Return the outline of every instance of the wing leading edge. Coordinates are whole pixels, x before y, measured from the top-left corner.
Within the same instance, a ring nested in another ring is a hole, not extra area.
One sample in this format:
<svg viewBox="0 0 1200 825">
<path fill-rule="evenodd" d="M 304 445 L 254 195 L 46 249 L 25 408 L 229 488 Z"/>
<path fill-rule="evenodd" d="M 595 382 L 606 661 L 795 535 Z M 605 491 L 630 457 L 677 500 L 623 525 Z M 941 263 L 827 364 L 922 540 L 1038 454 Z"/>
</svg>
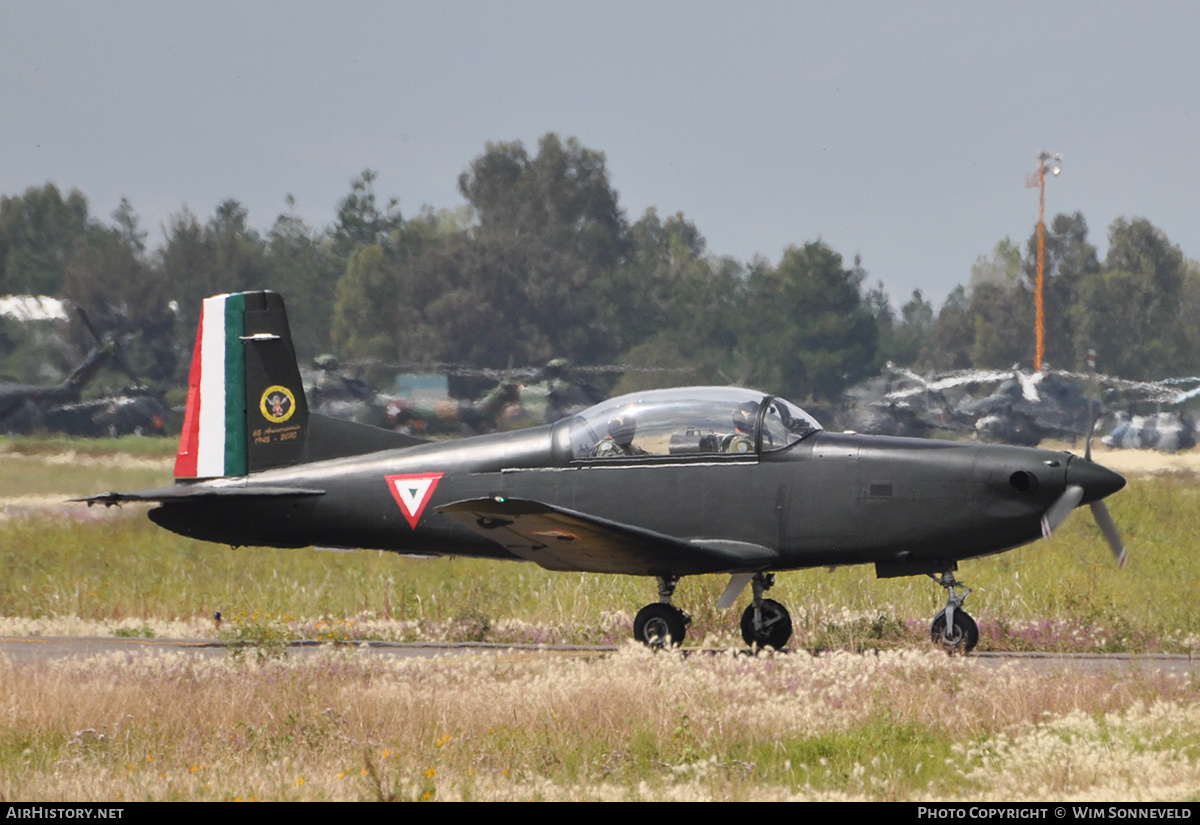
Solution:
<svg viewBox="0 0 1200 825">
<path fill-rule="evenodd" d="M 184 503 L 196 503 L 210 501 L 216 498 L 272 498 L 290 496 L 315 496 L 324 495 L 324 490 L 310 488 L 227 485 L 177 485 L 172 487 L 158 488 L 126 493 L 111 492 L 70 500 L 76 502 L 84 502 L 91 506 L 95 504 L 111 505 L 132 502 Z"/>
<path fill-rule="evenodd" d="M 687 541 L 667 535 L 536 501 L 498 497 L 459 501 L 436 508 L 441 513 L 479 534 L 497 542 L 515 555 L 551 570 L 659 576 L 673 576 L 769 569 L 779 559 L 774 550 L 757 545 L 723 542 Z"/>
</svg>

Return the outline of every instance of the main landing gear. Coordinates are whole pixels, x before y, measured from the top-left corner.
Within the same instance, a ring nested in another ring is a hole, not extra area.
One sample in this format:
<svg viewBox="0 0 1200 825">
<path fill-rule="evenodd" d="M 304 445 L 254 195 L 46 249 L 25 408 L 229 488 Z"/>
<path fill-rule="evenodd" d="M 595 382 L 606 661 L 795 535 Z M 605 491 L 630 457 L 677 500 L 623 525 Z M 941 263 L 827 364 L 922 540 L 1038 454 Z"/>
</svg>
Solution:
<svg viewBox="0 0 1200 825">
<path fill-rule="evenodd" d="M 934 618 L 931 628 L 931 641 L 951 655 L 968 653 L 976 647 L 979 637 L 978 627 L 974 619 L 961 608 L 966 598 L 973 590 L 956 581 L 952 571 L 948 571 L 941 576 L 927 574 L 936 582 L 947 590 L 947 606 Z"/>
<path fill-rule="evenodd" d="M 751 580 L 753 595 L 752 603 L 744 610 L 741 619 L 741 630 L 744 641 L 753 648 L 770 647 L 781 650 L 792 635 L 792 622 L 787 609 L 780 603 L 764 597 L 764 593 L 775 584 L 774 574 L 756 573 Z M 646 606 L 639 611 L 634 622 L 634 637 L 640 642 L 652 648 L 676 647 L 682 644 L 692 618 L 670 603 L 679 577 L 658 577 L 660 601 Z M 737 597 L 737 590 L 745 586 L 745 578 L 730 594 L 730 601 Z"/>
<path fill-rule="evenodd" d="M 646 606 L 639 611 L 634 622 L 634 637 L 640 642 L 652 648 L 676 647 L 682 644 L 686 634 L 686 628 L 691 622 L 691 618 L 681 610 L 669 603 L 680 577 L 663 577 L 658 577 L 660 601 Z"/>
<path fill-rule="evenodd" d="M 775 582 L 774 574 L 757 573 L 751 581 L 753 600 L 743 613 L 741 619 L 741 630 L 744 641 L 752 647 L 782 649 L 790 638 L 793 630 L 790 615 L 783 605 L 773 600 L 763 598 L 765 591 L 771 588 Z"/>
</svg>

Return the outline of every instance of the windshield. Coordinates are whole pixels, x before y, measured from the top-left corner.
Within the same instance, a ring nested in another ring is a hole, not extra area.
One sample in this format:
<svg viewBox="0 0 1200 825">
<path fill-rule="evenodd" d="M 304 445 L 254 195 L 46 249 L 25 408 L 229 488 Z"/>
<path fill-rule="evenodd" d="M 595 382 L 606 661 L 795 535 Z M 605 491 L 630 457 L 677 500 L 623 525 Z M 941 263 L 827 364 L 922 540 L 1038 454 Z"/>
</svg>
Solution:
<svg viewBox="0 0 1200 825">
<path fill-rule="evenodd" d="M 782 449 L 822 427 L 811 416 L 785 400 L 754 391 L 727 387 L 694 387 L 643 392 L 614 398 L 592 407 L 571 419 L 570 434 L 572 454 L 575 459 L 629 456 L 676 456 L 700 454 L 745 454 Z"/>
</svg>

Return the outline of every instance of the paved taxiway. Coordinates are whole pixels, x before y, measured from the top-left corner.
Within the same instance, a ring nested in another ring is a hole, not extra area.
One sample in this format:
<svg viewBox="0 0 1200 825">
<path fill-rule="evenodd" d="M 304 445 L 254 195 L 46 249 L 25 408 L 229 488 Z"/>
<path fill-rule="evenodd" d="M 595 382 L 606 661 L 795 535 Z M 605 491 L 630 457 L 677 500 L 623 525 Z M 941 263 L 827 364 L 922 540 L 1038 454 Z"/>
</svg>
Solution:
<svg viewBox="0 0 1200 825">
<path fill-rule="evenodd" d="M 123 654 L 130 656 L 152 655 L 173 652 L 198 656 L 217 657 L 230 654 L 226 645 L 218 641 L 197 639 L 155 639 L 108 637 L 27 637 L 0 637 L 0 656 L 19 664 L 30 664 L 64 658 L 83 658 L 100 655 Z M 514 654 L 531 656 L 550 655 L 582 658 L 607 655 L 617 650 L 617 646 L 518 645 L 475 643 L 382 642 L 333 644 L 325 642 L 302 641 L 290 643 L 288 650 L 290 656 L 312 655 L 336 649 L 355 655 L 366 655 L 396 658 L 429 658 L 452 655 Z M 1200 657 L 1166 654 L 1079 654 L 974 652 L 970 658 L 984 665 L 997 666 L 1011 662 L 1035 670 L 1062 670 L 1072 672 L 1102 671 L 1117 672 L 1136 670 L 1151 672 L 1200 673 Z M 684 655 L 707 655 L 725 651 L 687 648 Z M 823 655 L 812 651 L 790 651 L 788 655 Z M 874 655 L 871 650 L 861 655 Z"/>
</svg>

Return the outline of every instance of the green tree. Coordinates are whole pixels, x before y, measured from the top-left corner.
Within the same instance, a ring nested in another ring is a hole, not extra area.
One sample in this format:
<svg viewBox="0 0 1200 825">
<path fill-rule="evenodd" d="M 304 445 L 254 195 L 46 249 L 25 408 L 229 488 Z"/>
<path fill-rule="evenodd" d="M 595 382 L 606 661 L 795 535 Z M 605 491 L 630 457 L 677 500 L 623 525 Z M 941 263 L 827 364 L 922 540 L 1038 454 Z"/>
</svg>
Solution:
<svg viewBox="0 0 1200 825">
<path fill-rule="evenodd" d="M 654 208 L 650 208 L 629 230 L 630 255 L 615 274 L 612 286 L 606 290 L 616 315 L 618 334 L 625 348 L 652 338 L 665 329 L 680 334 L 679 345 L 691 349 L 733 345 L 736 334 L 728 319 L 737 303 L 738 284 L 728 282 L 728 263 L 706 256 L 706 241 L 694 224 L 680 212 L 662 221 Z"/>
<path fill-rule="evenodd" d="M 389 198 L 381 207 L 373 186 L 379 173 L 367 168 L 351 182 L 351 191 L 339 202 L 336 212 L 336 220 L 332 233 L 336 256 L 347 262 L 357 249 L 375 244 L 386 243 L 393 232 L 403 226 L 403 220 L 398 208 L 398 197 Z"/>
<path fill-rule="evenodd" d="M 330 310 L 335 304 L 338 281 L 345 268 L 345 262 L 338 258 L 326 234 L 314 232 L 307 224 L 292 212 L 279 215 L 266 237 L 265 261 L 266 275 L 262 285 L 280 293 L 287 301 L 291 331 L 300 358 L 311 358 L 330 349 L 333 314 Z"/>
<path fill-rule="evenodd" d="M 914 289 L 909 299 L 901 309 L 900 317 L 892 332 L 887 359 L 899 365 L 927 369 L 931 356 L 931 337 L 934 320 L 933 305 L 925 299 L 920 289 Z"/>
<path fill-rule="evenodd" d="M 268 285 L 270 270 L 267 259 L 267 246 L 257 232 L 248 226 L 248 212 L 237 200 L 228 199 L 217 206 L 213 216 L 203 225 L 186 207 L 168 220 L 166 245 L 162 249 L 159 264 L 169 287 L 170 296 L 177 304 L 183 328 L 195 330 L 203 299 L 215 294 L 261 288 Z"/>
<path fill-rule="evenodd" d="M 139 381 L 164 382 L 173 378 L 178 366 L 174 317 L 168 305 L 167 290 L 161 271 L 148 262 L 145 251 L 145 232 L 141 231 L 138 216 L 124 197 L 113 215 L 114 227 L 93 227 L 87 243 L 77 248 L 68 263 L 62 294 L 83 308 L 100 332 L 120 338 L 122 345 L 122 356 Z M 87 333 L 77 332 L 77 341 L 88 349 L 95 343 Z"/>
<path fill-rule="evenodd" d="M 1190 304 L 1194 267 L 1188 264 L 1178 246 L 1171 243 L 1164 233 L 1142 218 L 1131 220 L 1121 217 L 1110 226 L 1108 254 L 1101 270 L 1082 279 L 1071 318 L 1079 352 L 1094 346 L 1104 370 L 1131 379 L 1161 378 L 1190 371 L 1197 365 L 1196 351 L 1187 345 L 1195 336 L 1196 317 L 1182 314 Z"/>
<path fill-rule="evenodd" d="M 196 215 L 185 206 L 182 211 L 169 216 L 166 228 L 166 241 L 159 251 L 157 264 L 167 284 L 170 297 L 175 303 L 180 315 L 181 325 L 184 329 L 194 330 L 199 317 L 201 303 L 203 299 L 218 292 L 214 274 L 213 252 L 206 240 L 204 229 Z"/>
<path fill-rule="evenodd" d="M 397 305 L 396 280 L 381 245 L 374 244 L 359 248 L 352 256 L 346 272 L 338 282 L 332 327 L 334 349 L 345 357 L 393 361 L 397 356 L 393 335 Z"/>
<path fill-rule="evenodd" d="M 1052 365 L 1071 369 L 1083 367 L 1087 350 L 1077 350 L 1071 311 L 1077 300 L 1077 293 L 1083 280 L 1098 273 L 1100 268 L 1096 249 L 1088 240 L 1088 226 L 1082 214 L 1078 211 L 1072 215 L 1058 214 L 1046 230 L 1044 259 L 1045 354 L 1046 360 Z M 1032 290 L 1036 283 L 1036 229 L 1028 241 L 1023 270 L 1028 287 Z"/>
<path fill-rule="evenodd" d="M 810 242 L 801 247 L 788 247 L 776 268 L 762 266 L 752 269 L 749 279 L 749 298 L 743 339 L 754 364 L 754 384 L 797 398 L 835 399 L 844 387 L 868 375 L 873 367 L 878 343 L 878 330 L 869 306 L 859 290 L 865 272 L 856 264 L 854 269 L 844 269 L 841 256 L 821 242 Z"/>
<path fill-rule="evenodd" d="M 383 297 L 402 304 L 393 308 L 401 327 L 393 335 L 400 357 L 412 357 L 415 346 L 425 359 L 460 360 L 487 366 L 535 362 L 562 355 L 582 364 L 612 357 L 619 344 L 611 292 L 628 249 L 625 223 L 605 170 L 603 155 L 551 134 L 541 139 L 537 156 L 531 158 L 520 143 L 491 144 L 460 178 L 460 189 L 477 219 L 477 224 L 430 244 L 427 231 L 394 233 L 388 256 L 380 265 L 395 285 L 395 294 Z M 350 295 L 356 283 L 339 288 L 340 317 L 349 323 Z"/>
<path fill-rule="evenodd" d="M 85 243 L 95 224 L 90 217 L 87 200 L 81 192 L 72 189 L 65 200 L 53 182 L 40 187 L 30 187 L 20 197 L 0 197 L 0 294 L 59 294 L 65 279 L 67 266 L 74 251 Z"/>
<path fill-rule="evenodd" d="M 929 362 L 931 367 L 936 370 L 966 369 L 972 366 L 971 354 L 977 332 L 966 288 L 960 284 L 948 295 L 939 311 L 930 333 L 931 350 Z"/>
<path fill-rule="evenodd" d="M 976 368 L 1006 368 L 1015 363 L 1032 364 L 1035 345 L 1032 335 L 1033 299 L 1021 280 L 1021 258 L 1018 246 L 1006 237 L 997 244 L 990 257 L 980 256 L 972 267 L 969 291 L 969 311 L 974 329 L 970 361 Z"/>
<path fill-rule="evenodd" d="M 625 219 L 608 179 L 604 154 L 583 147 L 575 137 L 564 142 L 554 133 L 541 137 L 537 156 L 531 159 L 521 143 L 488 143 L 484 154 L 472 162 L 468 171 L 459 176 L 459 189 L 478 214 L 481 233 L 540 239 L 547 247 L 568 254 L 599 269 L 613 268 L 623 260 L 628 250 Z"/>
</svg>

